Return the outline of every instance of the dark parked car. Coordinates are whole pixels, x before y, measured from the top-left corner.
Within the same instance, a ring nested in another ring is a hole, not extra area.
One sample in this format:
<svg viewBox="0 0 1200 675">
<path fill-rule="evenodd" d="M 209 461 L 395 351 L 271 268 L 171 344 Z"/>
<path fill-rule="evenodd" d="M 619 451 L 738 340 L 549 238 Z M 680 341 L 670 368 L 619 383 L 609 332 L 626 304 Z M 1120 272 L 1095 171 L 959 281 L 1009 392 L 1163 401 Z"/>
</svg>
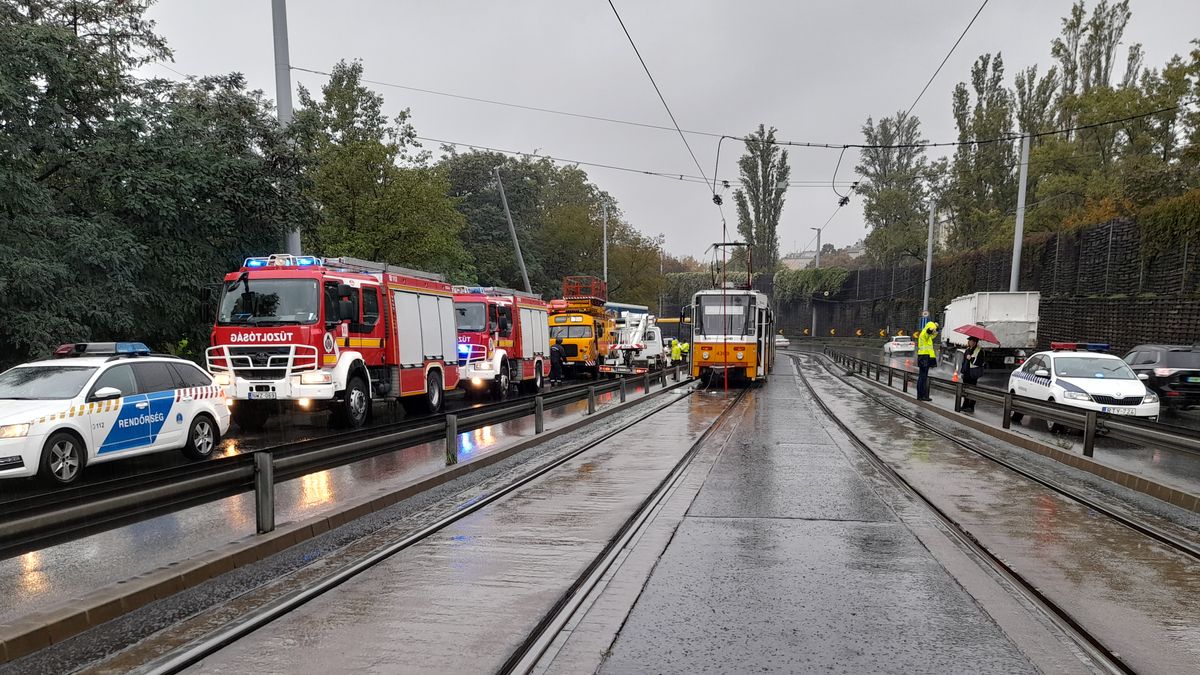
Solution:
<svg viewBox="0 0 1200 675">
<path fill-rule="evenodd" d="M 1146 375 L 1145 383 L 1159 395 L 1162 405 L 1171 409 L 1191 408 L 1200 406 L 1200 346 L 1142 345 L 1131 350 L 1123 359 L 1139 376 Z"/>
</svg>

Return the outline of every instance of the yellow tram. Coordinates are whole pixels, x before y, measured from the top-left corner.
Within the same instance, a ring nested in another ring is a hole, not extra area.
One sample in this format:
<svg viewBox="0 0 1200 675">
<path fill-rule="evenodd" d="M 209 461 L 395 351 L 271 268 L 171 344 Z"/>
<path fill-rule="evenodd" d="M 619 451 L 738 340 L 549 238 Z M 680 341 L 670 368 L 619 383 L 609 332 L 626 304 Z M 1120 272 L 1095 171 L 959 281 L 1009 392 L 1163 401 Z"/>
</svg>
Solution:
<svg viewBox="0 0 1200 675">
<path fill-rule="evenodd" d="M 729 375 L 729 381 L 752 382 L 765 381 L 771 371 L 774 357 L 774 315 L 768 298 L 764 293 L 742 288 L 702 290 L 693 296 L 690 311 L 692 319 L 691 374 L 706 382 Z"/>
</svg>

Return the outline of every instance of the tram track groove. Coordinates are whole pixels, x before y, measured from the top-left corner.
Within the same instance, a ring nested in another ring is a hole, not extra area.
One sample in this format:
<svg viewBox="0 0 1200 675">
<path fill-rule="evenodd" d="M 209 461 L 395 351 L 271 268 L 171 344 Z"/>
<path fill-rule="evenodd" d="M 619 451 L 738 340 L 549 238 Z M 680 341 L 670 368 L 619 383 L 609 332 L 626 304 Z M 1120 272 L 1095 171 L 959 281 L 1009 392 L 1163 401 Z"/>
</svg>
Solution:
<svg viewBox="0 0 1200 675">
<path fill-rule="evenodd" d="M 804 354 L 814 360 L 801 361 L 801 355 L 789 355 L 796 365 L 799 378 L 823 412 L 838 426 L 864 458 L 901 492 L 928 509 L 944 527 L 946 532 L 1014 589 L 1019 592 L 1081 650 L 1099 670 L 1110 673 L 1135 673 L 1132 668 L 1057 603 L 1041 592 L 1035 584 L 991 551 L 921 490 L 917 488 L 880 456 L 844 421 L 825 402 L 799 366 L 803 363 L 819 363 L 819 357 L 814 354 Z M 865 392 L 859 392 L 869 399 L 885 407 L 890 407 Z M 933 430 L 921 421 L 904 414 L 907 418 L 927 429 Z M 953 438 L 946 438 L 971 451 L 971 448 Z M 838 374 L 830 372 L 836 379 Z"/>
<path fill-rule="evenodd" d="M 514 480 L 485 495 L 469 498 L 447 514 L 394 542 L 325 577 L 319 581 L 250 612 L 229 623 L 223 628 L 166 655 L 153 660 L 132 671 L 144 675 L 163 675 L 180 672 L 339 586 L 462 519 L 502 499 L 513 492 L 543 477 L 561 466 L 685 399 L 695 392 L 690 390 L 639 414 L 568 452 L 519 476 Z M 672 385 L 672 389 L 686 386 L 694 381 L 689 378 Z"/>
</svg>

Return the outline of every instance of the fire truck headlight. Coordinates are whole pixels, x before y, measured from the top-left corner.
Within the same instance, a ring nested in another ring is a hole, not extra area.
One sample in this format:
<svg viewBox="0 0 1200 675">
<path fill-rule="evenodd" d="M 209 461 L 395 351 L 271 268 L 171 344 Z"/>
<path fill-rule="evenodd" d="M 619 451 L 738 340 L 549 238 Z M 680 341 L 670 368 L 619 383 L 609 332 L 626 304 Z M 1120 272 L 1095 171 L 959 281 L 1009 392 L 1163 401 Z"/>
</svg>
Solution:
<svg viewBox="0 0 1200 675">
<path fill-rule="evenodd" d="M 332 383 L 332 373 L 321 370 L 311 371 L 302 373 L 300 377 L 301 384 L 307 385 L 328 384 Z"/>
<path fill-rule="evenodd" d="M 478 377 L 473 377 L 471 381 L 472 386 L 481 386 L 483 383 L 482 379 Z"/>
<path fill-rule="evenodd" d="M 486 361 L 481 361 L 476 364 L 476 369 L 483 371 L 490 371 L 494 370 L 494 363 Z"/>
<path fill-rule="evenodd" d="M 222 372 L 214 375 L 213 378 L 216 385 L 223 386 L 227 386 L 232 384 L 232 376 L 228 373 Z"/>
<path fill-rule="evenodd" d="M 27 436 L 31 425 L 27 423 L 22 423 L 20 424 L 15 424 L 0 426 L 0 438 L 19 438 Z"/>
</svg>

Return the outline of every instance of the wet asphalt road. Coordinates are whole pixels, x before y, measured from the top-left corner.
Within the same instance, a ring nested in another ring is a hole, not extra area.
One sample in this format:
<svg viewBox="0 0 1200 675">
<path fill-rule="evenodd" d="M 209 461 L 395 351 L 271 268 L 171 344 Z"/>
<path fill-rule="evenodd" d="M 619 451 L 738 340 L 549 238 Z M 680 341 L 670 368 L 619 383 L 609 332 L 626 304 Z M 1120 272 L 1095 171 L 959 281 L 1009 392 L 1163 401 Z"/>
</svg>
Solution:
<svg viewBox="0 0 1200 675">
<path fill-rule="evenodd" d="M 258 672 L 316 673 L 403 672 L 440 673 L 495 672 L 629 516 L 724 409 L 733 395 L 692 395 L 625 430 L 509 496 L 466 517 L 306 605 L 302 611 L 286 615 L 186 672 L 207 673 Z"/>
<path fill-rule="evenodd" d="M 1014 673 L 1035 671 L 1034 665 L 895 514 L 846 454 L 848 442 L 789 376 L 790 362 L 781 356 L 776 362 L 776 375 L 765 389 L 756 390 L 728 444 L 724 447 L 629 614 L 600 669 L 600 673 L 896 672 Z"/>
<path fill-rule="evenodd" d="M 886 355 L 881 349 L 858 347 L 835 347 L 838 351 L 883 365 L 904 369 L 916 373 L 917 369 L 915 356 L 902 355 L 892 356 Z M 1166 424 L 1200 432 L 1200 409 L 1173 411 L 1165 408 L 1160 421 Z M 997 370 L 987 370 L 979 381 L 980 385 L 1003 390 L 1007 385 L 1011 371 Z M 936 377 L 948 379 L 953 375 L 953 366 L 947 362 L 939 359 L 937 368 L 930 371 Z"/>
<path fill-rule="evenodd" d="M 107 587 L 215 548 L 255 536 L 255 506 L 253 493 L 245 493 L 92 535 L 0 561 L 0 620 L 0 624 L 50 608 L 95 589 Z M 279 525 L 308 519 L 336 509 L 340 502 L 380 490 L 393 489 L 444 468 L 444 441 L 412 446 L 276 484 L 276 521 Z M 531 416 L 459 434 L 459 458 L 464 460 L 534 435 Z M 547 430 L 586 414 L 585 400 L 546 410 Z M 600 410 L 617 403 L 617 396 L 612 393 L 597 396 Z M 631 401 L 643 393 L 640 388 L 630 388 Z"/>
<path fill-rule="evenodd" d="M 222 457 L 252 452 L 288 443 L 310 440 L 340 433 L 346 430 L 331 426 L 329 412 L 302 412 L 298 410 L 271 417 L 262 431 L 254 432 L 245 431 L 232 424 L 213 457 Z M 123 460 L 117 460 L 87 467 L 79 479 L 81 484 L 96 483 L 190 463 L 179 451 L 164 451 Z M 7 501 L 52 492 L 55 488 L 35 479 L 0 479 L 0 506 Z M 402 407 L 394 401 L 387 402 L 375 401 L 368 428 L 399 422 L 408 418 Z M 444 410 L 452 412 L 486 405 L 489 401 L 468 400 L 459 393 L 447 393 Z"/>
<path fill-rule="evenodd" d="M 1089 508 L 1004 469 L 937 436 L 927 434 L 848 388 L 821 368 L 807 367 L 804 372 L 836 414 L 860 434 L 873 450 L 974 536 L 978 541 L 1017 570 L 1139 673 L 1196 672 L 1200 665 L 1200 578 L 1196 560 L 1139 534 Z"/>
</svg>

